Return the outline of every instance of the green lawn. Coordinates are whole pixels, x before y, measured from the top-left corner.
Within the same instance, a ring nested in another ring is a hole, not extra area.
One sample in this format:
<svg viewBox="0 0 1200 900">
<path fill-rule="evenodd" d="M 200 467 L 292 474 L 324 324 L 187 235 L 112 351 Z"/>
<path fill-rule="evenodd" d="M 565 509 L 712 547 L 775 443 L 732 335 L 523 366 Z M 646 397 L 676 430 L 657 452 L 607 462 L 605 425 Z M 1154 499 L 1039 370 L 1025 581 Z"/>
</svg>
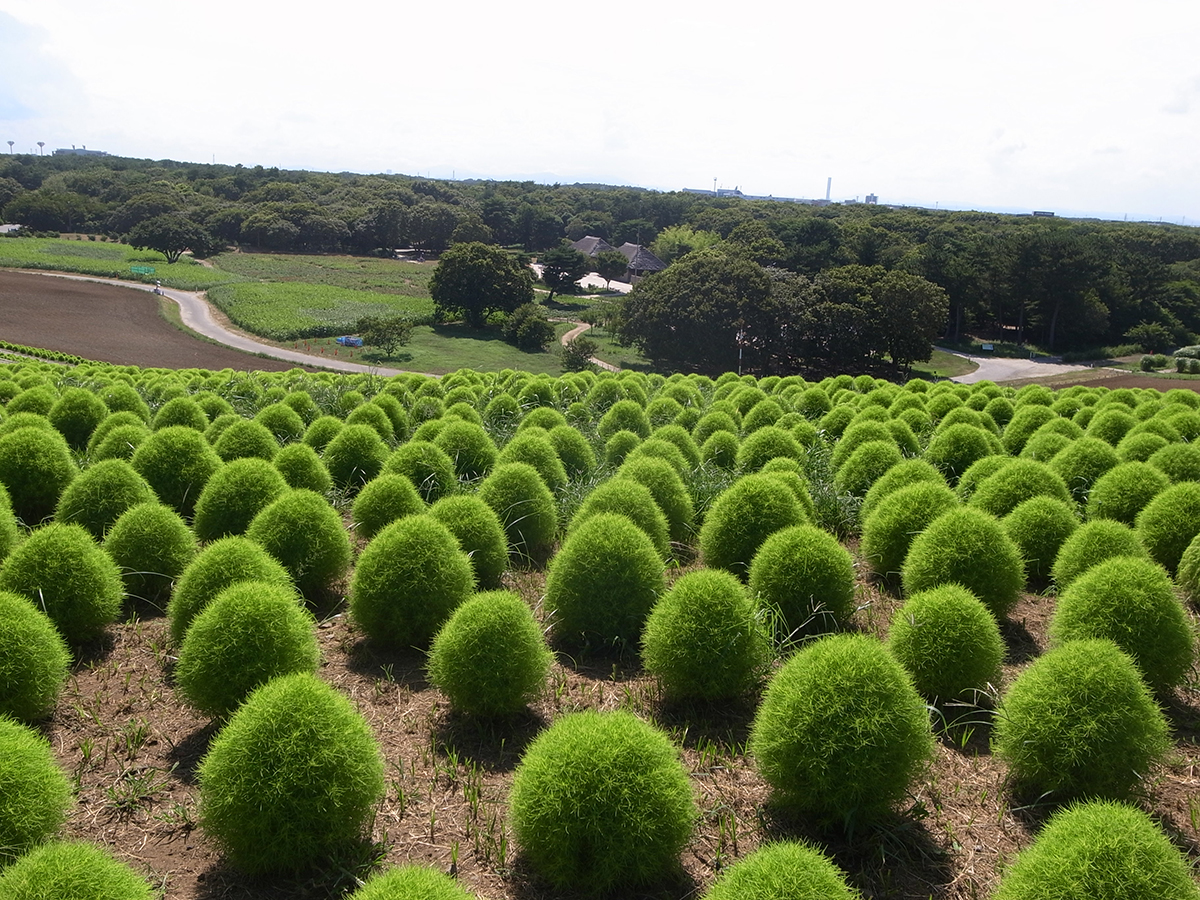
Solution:
<svg viewBox="0 0 1200 900">
<path fill-rule="evenodd" d="M 270 282 L 298 282 L 347 289 L 428 298 L 428 281 L 436 267 L 432 262 L 423 264 L 389 259 L 332 255 L 326 256 L 283 255 L 236 252 L 220 254 L 211 261 L 221 270 L 247 279 Z"/>
<path fill-rule="evenodd" d="M 940 350 L 934 350 L 930 361 L 915 363 L 912 368 L 913 376 L 928 379 L 937 378 L 951 378 L 972 373 L 978 369 L 977 364 L 960 356 Z"/>
<path fill-rule="evenodd" d="M 216 285 L 243 280 L 240 275 L 211 268 L 186 257 L 173 264 L 168 264 L 164 256 L 158 252 L 138 250 L 128 245 L 112 242 L 38 238 L 0 238 L 0 267 L 21 268 L 78 273 L 148 283 L 160 280 L 169 287 L 192 291 L 204 290 Z M 154 268 L 153 274 L 138 274 L 130 271 L 133 266 Z"/>
</svg>

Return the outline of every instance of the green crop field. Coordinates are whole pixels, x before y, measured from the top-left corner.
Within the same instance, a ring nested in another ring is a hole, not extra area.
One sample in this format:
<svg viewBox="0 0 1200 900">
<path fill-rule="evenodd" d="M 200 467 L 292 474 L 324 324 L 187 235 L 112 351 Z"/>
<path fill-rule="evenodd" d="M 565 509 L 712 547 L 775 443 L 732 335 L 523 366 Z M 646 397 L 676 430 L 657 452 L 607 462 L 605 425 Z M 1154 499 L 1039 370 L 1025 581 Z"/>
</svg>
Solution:
<svg viewBox="0 0 1200 900">
<path fill-rule="evenodd" d="M 190 291 L 204 290 L 215 285 L 242 280 L 242 276 L 205 266 L 187 257 L 169 265 L 162 254 L 154 251 L 142 251 L 125 244 L 115 243 L 36 238 L 10 238 L 0 240 L 0 267 L 20 268 L 77 273 L 151 283 L 159 279 L 167 286 Z M 131 271 L 133 266 L 154 268 L 154 274 L 138 274 Z"/>
<path fill-rule="evenodd" d="M 308 284 L 428 298 L 428 280 L 435 268 L 432 264 L 409 263 L 396 260 L 342 256 L 314 256 L 231 253 L 225 253 L 214 258 L 213 263 L 221 270 L 258 281 L 279 282 L 303 282 Z"/>
</svg>

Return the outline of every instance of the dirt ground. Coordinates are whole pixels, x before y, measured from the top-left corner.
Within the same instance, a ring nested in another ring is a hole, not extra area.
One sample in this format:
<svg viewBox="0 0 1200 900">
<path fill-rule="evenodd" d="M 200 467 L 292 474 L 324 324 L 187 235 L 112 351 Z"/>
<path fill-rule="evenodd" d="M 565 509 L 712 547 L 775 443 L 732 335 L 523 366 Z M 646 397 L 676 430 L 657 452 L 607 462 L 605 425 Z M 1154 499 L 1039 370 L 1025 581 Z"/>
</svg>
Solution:
<svg viewBox="0 0 1200 900">
<path fill-rule="evenodd" d="M 157 312 L 160 298 L 146 292 L 113 285 L 65 279 L 0 269 L 0 339 L 19 344 L 69 353 L 104 362 L 145 367 L 190 368 L 284 371 L 294 366 L 290 363 L 257 356 L 208 342 L 178 328 Z"/>
</svg>

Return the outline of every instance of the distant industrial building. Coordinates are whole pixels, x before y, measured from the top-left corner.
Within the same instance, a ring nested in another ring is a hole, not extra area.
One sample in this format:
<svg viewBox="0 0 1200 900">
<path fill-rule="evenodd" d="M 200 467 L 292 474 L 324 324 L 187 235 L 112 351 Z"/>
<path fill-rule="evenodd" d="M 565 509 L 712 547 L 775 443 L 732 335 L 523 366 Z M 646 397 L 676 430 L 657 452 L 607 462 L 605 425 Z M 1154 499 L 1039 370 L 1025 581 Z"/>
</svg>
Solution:
<svg viewBox="0 0 1200 900">
<path fill-rule="evenodd" d="M 706 195 L 711 197 L 724 198 L 732 198 L 748 200 L 763 200 L 821 207 L 831 205 L 834 201 L 830 199 L 831 183 L 832 179 L 829 179 L 826 198 L 802 198 L 780 197 L 769 195 L 746 195 L 737 188 L 731 189 L 724 188 L 700 189 L 684 188 L 682 192 Z M 870 204 L 878 204 L 878 197 L 874 194 L 868 194 L 864 202 Z"/>
<path fill-rule="evenodd" d="M 85 145 L 77 149 L 73 144 L 70 149 L 61 148 L 53 151 L 53 155 L 74 156 L 93 156 L 104 157 L 109 155 L 107 152 L 98 150 L 88 150 Z"/>
</svg>

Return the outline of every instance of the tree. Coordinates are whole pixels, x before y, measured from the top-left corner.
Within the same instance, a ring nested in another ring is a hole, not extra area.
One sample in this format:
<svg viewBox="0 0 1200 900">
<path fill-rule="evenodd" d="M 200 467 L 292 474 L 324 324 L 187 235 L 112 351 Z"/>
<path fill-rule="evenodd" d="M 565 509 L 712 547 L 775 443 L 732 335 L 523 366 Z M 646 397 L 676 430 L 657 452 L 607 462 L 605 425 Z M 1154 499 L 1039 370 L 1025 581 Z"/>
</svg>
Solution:
<svg viewBox="0 0 1200 900">
<path fill-rule="evenodd" d="M 761 267 L 746 258 L 712 249 L 694 252 L 662 272 L 656 273 L 639 282 L 621 303 L 615 326 L 623 341 L 638 345 L 649 357 L 683 363 L 711 372 L 737 369 L 740 345 L 761 352 L 777 338 L 778 305 L 772 296 L 770 279 Z"/>
<path fill-rule="evenodd" d="M 528 269 L 499 248 L 478 242 L 468 242 L 454 246 L 444 253 L 429 283 L 430 294 L 435 304 L 435 312 L 442 317 L 459 315 L 472 327 L 482 327 L 491 312 L 512 312 L 520 306 L 533 300 L 532 279 Z"/>
<path fill-rule="evenodd" d="M 542 281 L 551 289 L 547 302 L 551 299 L 556 291 L 561 292 L 568 287 L 572 287 L 588 272 L 588 259 L 585 254 L 566 245 L 545 251 L 541 258 L 543 266 Z"/>
<path fill-rule="evenodd" d="M 599 351 L 599 345 L 595 341 L 582 335 L 571 339 L 564 344 L 561 351 L 562 366 L 565 371 L 572 372 L 596 369 L 595 364 L 591 362 L 591 358 Z"/>
<path fill-rule="evenodd" d="M 594 259 L 597 273 L 606 280 L 606 286 L 610 285 L 612 280 L 619 278 L 626 273 L 629 263 L 624 254 L 617 250 L 607 250 L 599 252 Z"/>
<path fill-rule="evenodd" d="M 555 336 L 554 326 L 548 321 L 544 308 L 532 302 L 521 305 L 508 316 L 502 326 L 502 335 L 507 342 L 527 352 L 540 352 Z"/>
<path fill-rule="evenodd" d="M 191 250 L 199 256 L 206 256 L 211 252 L 214 242 L 213 236 L 201 226 L 181 215 L 168 213 L 146 219 L 133 226 L 126 237 L 127 243 L 138 249 L 150 249 L 163 253 L 169 264 L 177 262 L 184 251 Z"/>
<path fill-rule="evenodd" d="M 665 228 L 658 234 L 650 248 L 653 253 L 664 262 L 669 264 L 692 251 L 713 247 L 720 242 L 720 236 L 714 232 L 702 230 L 698 231 L 687 225 L 678 225 Z"/>
<path fill-rule="evenodd" d="M 949 299 L 945 290 L 920 276 L 893 270 L 884 275 L 872 288 L 868 308 L 876 338 L 873 349 L 885 350 L 894 364 L 902 373 L 907 374 L 913 361 L 925 361 L 931 357 L 934 341 L 942 334 L 949 310 Z"/>
<path fill-rule="evenodd" d="M 366 345 L 382 350 L 384 358 L 392 357 L 398 348 L 408 343 L 411 336 L 412 322 L 407 316 L 379 317 L 372 316 L 359 319 L 356 325 L 356 331 Z"/>
</svg>

